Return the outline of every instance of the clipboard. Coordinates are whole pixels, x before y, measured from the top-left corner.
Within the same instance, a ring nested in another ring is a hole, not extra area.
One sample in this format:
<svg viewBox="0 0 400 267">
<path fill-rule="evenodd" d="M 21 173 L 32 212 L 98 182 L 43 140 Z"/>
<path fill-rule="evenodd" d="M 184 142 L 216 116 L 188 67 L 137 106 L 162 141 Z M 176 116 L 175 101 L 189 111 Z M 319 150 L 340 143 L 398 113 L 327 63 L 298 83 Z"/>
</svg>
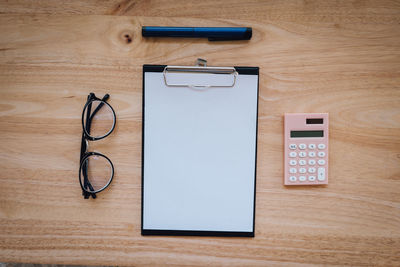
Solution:
<svg viewBox="0 0 400 267">
<path fill-rule="evenodd" d="M 142 132 L 142 204 L 141 235 L 229 236 L 254 237 L 255 217 L 256 170 L 258 113 L 258 67 L 208 67 L 205 60 L 199 59 L 196 66 L 143 65 Z"/>
</svg>

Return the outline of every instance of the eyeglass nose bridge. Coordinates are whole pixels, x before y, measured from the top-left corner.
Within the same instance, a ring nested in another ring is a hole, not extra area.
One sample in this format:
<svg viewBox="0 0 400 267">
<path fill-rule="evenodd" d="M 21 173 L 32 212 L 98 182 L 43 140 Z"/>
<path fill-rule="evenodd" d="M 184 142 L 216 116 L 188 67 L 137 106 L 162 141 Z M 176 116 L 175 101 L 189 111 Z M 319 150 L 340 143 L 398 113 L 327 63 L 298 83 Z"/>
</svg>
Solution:
<svg viewBox="0 0 400 267">
<path fill-rule="evenodd" d="M 88 140 L 86 138 L 85 140 L 86 146 L 85 153 L 87 153 L 88 152 L 89 144 Z"/>
</svg>

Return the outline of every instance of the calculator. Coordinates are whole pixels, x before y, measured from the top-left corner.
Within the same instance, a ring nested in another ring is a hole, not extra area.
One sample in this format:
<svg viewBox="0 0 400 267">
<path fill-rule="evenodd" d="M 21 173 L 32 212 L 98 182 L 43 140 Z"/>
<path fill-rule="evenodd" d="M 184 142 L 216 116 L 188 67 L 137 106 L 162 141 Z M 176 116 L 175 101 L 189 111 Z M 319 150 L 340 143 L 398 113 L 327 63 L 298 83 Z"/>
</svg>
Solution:
<svg viewBox="0 0 400 267">
<path fill-rule="evenodd" d="M 315 185 L 328 184 L 328 143 L 329 138 L 328 117 L 328 113 L 292 113 L 284 115 L 284 185 Z"/>
</svg>

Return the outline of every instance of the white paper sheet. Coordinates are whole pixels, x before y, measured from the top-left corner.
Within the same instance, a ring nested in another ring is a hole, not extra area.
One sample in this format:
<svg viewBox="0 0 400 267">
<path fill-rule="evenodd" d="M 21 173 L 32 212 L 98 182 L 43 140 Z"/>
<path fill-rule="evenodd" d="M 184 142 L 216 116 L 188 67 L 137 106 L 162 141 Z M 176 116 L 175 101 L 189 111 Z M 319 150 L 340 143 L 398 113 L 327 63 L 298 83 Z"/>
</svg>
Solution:
<svg viewBox="0 0 400 267">
<path fill-rule="evenodd" d="M 253 216 L 255 183 L 256 136 L 257 114 L 258 75 L 238 75 L 235 86 L 227 88 L 211 88 L 203 90 L 165 86 L 162 72 L 146 72 L 144 77 L 145 81 L 144 100 L 144 158 L 143 171 L 144 178 L 143 217 L 143 230 L 182 230 L 205 231 L 253 232 Z M 210 74 L 201 77 L 211 84 L 219 83 L 220 75 Z M 195 74 L 181 74 L 186 79 L 195 81 L 200 77 Z"/>
</svg>

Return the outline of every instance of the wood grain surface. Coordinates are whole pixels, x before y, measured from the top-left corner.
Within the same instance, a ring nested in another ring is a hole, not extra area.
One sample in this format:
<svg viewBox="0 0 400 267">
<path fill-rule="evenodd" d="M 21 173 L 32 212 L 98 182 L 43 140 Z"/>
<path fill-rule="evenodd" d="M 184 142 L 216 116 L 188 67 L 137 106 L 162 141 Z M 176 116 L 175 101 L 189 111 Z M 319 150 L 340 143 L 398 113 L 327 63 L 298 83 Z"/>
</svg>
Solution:
<svg viewBox="0 0 400 267">
<path fill-rule="evenodd" d="M 96 1 L 13 0 L 0 3 L 0 261 L 41 263 L 156 266 L 169 265 L 223 266 L 324 265 L 351 265 L 400 266 L 400 1 L 245 1 L 241 0 L 219 1 Z M 197 57 L 207 58 L 210 65 L 222 66 L 245 65 L 260 67 L 260 86 L 255 238 L 163 237 L 144 237 L 140 235 L 141 196 L 141 128 L 142 64 L 192 65 Z M 307 187 L 285 188 L 282 183 L 283 167 L 283 116 L 284 112 L 330 112 L 330 178 L 328 187 Z M 88 92 L 111 95 L 110 103 L 117 112 L 117 128 L 107 139 L 90 143 L 90 149 L 103 152 L 113 160 L 116 172 L 112 185 L 95 199 L 83 200 L 78 180 L 78 171 L 81 131 L 80 117 Z M 179 39 L 141 39 L 141 25 L 190 26 L 253 26 L 253 38 L 249 41 L 212 43 L 205 40 Z"/>
</svg>

